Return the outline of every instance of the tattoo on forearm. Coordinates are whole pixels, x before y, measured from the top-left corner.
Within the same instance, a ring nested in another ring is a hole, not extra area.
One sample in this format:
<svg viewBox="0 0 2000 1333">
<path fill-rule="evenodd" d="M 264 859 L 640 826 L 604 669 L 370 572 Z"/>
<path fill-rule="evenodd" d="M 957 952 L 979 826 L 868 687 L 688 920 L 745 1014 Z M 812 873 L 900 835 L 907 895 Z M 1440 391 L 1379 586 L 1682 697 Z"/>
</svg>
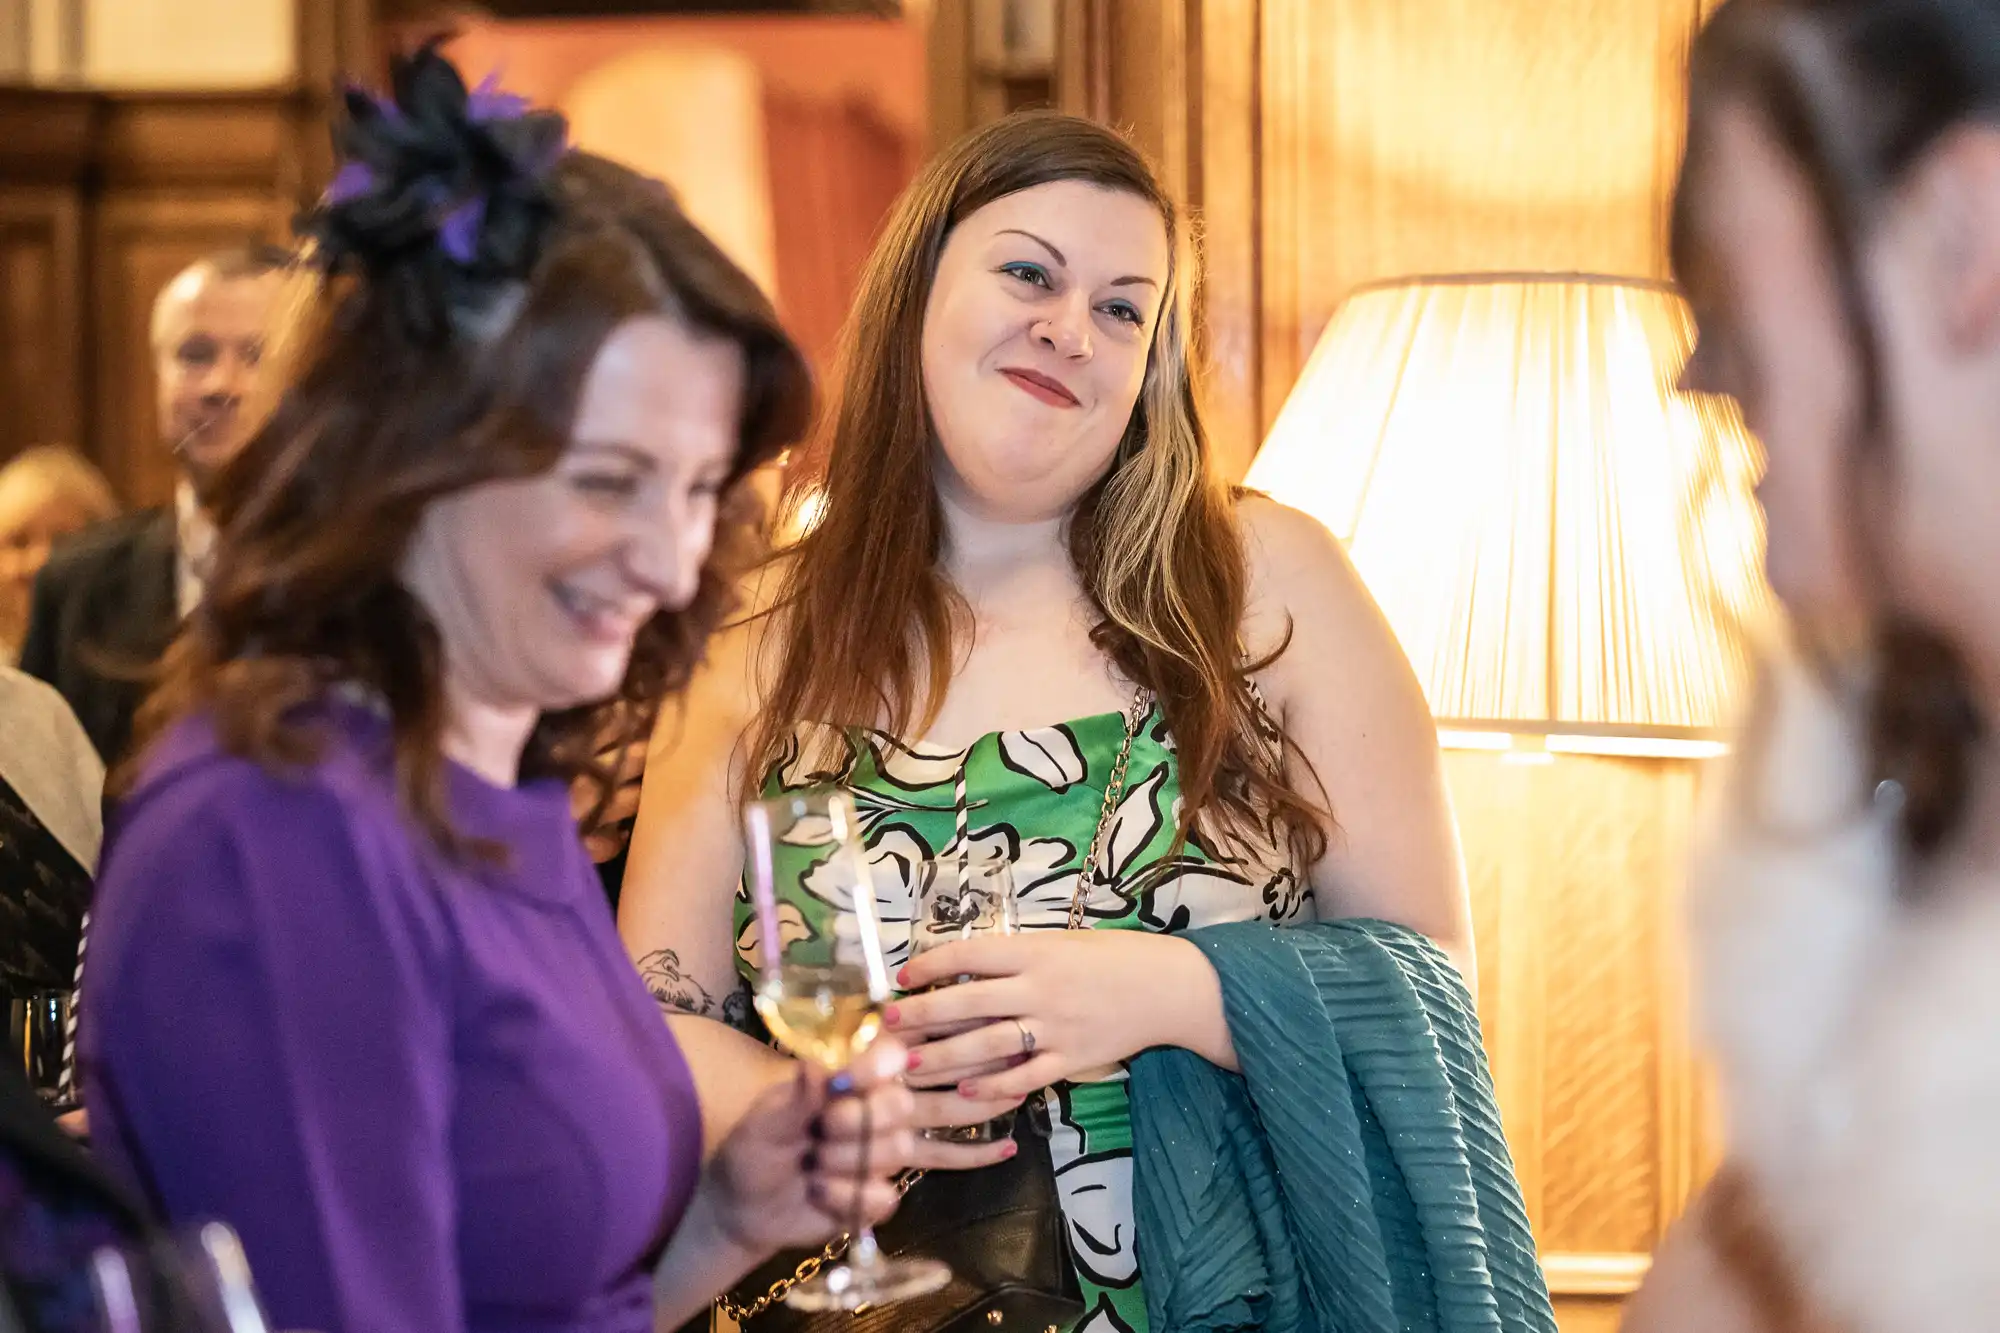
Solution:
<svg viewBox="0 0 2000 1333">
<path fill-rule="evenodd" d="M 736 986 L 722 1002 L 720 1018 L 724 1024 L 744 1033 L 762 1038 L 754 1008 L 752 992 L 747 980 L 739 976 Z"/>
<path fill-rule="evenodd" d="M 667 1014 L 681 1013 L 715 1018 L 726 1025 L 753 1036 L 760 1035 L 748 981 L 739 976 L 733 989 L 718 1003 L 704 987 L 685 973 L 675 950 L 662 949 L 642 957 L 637 964 L 640 975 L 657 1004 Z"/>
<path fill-rule="evenodd" d="M 661 949 L 642 957 L 637 964 L 640 975 L 658 1005 L 668 1013 L 685 1013 L 701 1016 L 717 1016 L 717 1004 L 706 989 L 683 972 L 676 950 Z"/>
</svg>

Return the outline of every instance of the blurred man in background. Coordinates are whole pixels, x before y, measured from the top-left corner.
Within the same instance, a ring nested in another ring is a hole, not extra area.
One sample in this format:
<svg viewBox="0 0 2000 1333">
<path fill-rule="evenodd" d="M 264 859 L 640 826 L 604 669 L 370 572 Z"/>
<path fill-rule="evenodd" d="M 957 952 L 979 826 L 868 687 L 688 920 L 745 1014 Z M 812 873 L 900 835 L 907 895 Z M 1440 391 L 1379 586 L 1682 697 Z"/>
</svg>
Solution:
<svg viewBox="0 0 2000 1333">
<path fill-rule="evenodd" d="M 243 444 L 249 429 L 244 406 L 258 370 L 266 331 L 289 255 L 271 246 L 218 252 L 195 262 L 169 282 L 156 299 L 151 326 L 161 440 L 174 451 L 178 473 L 174 503 L 93 527 L 56 550 L 36 580 L 20 668 L 54 686 L 68 702 L 108 767 L 125 759 L 134 715 L 148 688 L 142 671 L 158 660 L 182 619 L 199 601 L 213 530 L 202 505 L 203 488 Z"/>
</svg>

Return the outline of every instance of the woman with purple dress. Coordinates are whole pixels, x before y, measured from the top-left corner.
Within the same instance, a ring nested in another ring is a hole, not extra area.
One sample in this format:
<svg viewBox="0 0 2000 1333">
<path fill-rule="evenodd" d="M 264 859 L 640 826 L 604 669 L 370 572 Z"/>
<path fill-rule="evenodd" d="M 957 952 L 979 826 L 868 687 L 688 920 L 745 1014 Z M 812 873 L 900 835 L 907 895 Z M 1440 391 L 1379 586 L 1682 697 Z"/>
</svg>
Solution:
<svg viewBox="0 0 2000 1333">
<path fill-rule="evenodd" d="M 701 1108 L 686 1064 L 620 944 L 571 814 L 572 783 L 618 777 L 592 768 L 604 736 L 645 737 L 663 695 L 681 684 L 728 604 L 729 579 L 756 518 L 741 478 L 799 436 L 809 415 L 809 372 L 764 298 L 654 182 L 564 146 L 562 121 L 483 88 L 473 93 L 428 49 L 398 67 L 394 100 L 350 94 L 335 188 L 305 223 L 310 263 L 273 351 L 279 390 L 263 426 L 217 487 L 220 534 L 204 602 L 172 650 L 140 726 L 151 737 L 111 834 L 94 913 L 82 1055 L 96 1142 L 174 1218 L 219 1217 L 239 1230 L 276 1326 L 340 1333 L 627 1333 L 673 1327 L 779 1247 L 825 1241 L 856 1208 L 877 1219 L 894 1207 L 890 1176 L 910 1152 L 902 1049 L 885 1042 L 848 1077 L 859 1097 L 809 1074 L 769 1091 L 704 1159 Z"/>
</svg>

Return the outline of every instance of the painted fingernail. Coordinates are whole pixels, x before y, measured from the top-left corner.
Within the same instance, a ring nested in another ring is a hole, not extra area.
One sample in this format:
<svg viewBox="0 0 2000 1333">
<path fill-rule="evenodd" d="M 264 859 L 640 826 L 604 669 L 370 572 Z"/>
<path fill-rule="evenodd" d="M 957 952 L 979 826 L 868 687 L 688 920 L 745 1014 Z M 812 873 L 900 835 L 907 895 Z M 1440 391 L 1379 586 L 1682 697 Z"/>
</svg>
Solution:
<svg viewBox="0 0 2000 1333">
<path fill-rule="evenodd" d="M 964 1082 L 959 1085 L 957 1090 L 960 1096 L 970 1099 L 975 1099 L 978 1095 L 977 1086 L 971 1082 Z"/>
<path fill-rule="evenodd" d="M 922 1056 L 918 1051 L 912 1050 L 907 1054 L 906 1071 L 916 1071 L 922 1063 Z"/>
<path fill-rule="evenodd" d="M 1016 1141 L 1008 1140 L 1002 1147 L 1001 1155 L 1003 1160 L 1010 1159 L 1018 1153 L 1019 1149 L 1019 1145 Z"/>
<path fill-rule="evenodd" d="M 890 1027 L 899 1026 L 902 1018 L 899 1007 L 893 1004 L 886 1007 L 883 1012 L 883 1022 Z"/>
<path fill-rule="evenodd" d="M 831 1078 L 827 1086 L 830 1093 L 836 1096 L 846 1096 L 856 1091 L 857 1085 L 854 1074 L 850 1071 L 842 1071 Z"/>
</svg>

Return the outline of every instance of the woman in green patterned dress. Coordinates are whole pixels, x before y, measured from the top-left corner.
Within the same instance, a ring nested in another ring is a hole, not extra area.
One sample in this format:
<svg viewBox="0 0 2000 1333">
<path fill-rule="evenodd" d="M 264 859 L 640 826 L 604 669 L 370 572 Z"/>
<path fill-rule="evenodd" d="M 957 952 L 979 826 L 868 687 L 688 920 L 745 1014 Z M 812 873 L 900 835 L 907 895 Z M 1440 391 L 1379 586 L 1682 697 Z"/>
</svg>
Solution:
<svg viewBox="0 0 2000 1333">
<path fill-rule="evenodd" d="M 887 1021 L 912 1042 L 920 1125 L 968 1126 L 1038 1096 L 1049 1106 L 1058 1192 L 1092 1333 L 1145 1328 L 1139 1257 L 1133 1253 L 1124 1061 L 1153 1045 L 1181 1045 L 1226 1068 L 1235 1061 L 1214 970 L 1180 931 L 1227 920 L 1378 916 L 1423 931 L 1471 968 L 1463 874 L 1425 702 L 1387 627 L 1332 536 L 1308 517 L 1223 483 L 1210 460 L 1190 359 L 1194 265 L 1182 216 L 1144 160 L 1116 133 L 1077 118 L 1030 112 L 977 131 L 935 160 L 897 206 L 863 279 L 814 472 L 817 524 L 766 571 L 743 625 L 719 638 L 683 709 L 663 722 L 648 771 L 619 921 L 630 950 L 674 1021 L 718 1128 L 786 1062 L 716 1022 L 747 1010 L 737 806 L 755 793 L 835 780 L 856 793 L 886 922 L 910 919 L 909 866 L 949 848 L 995 849 L 1013 860 L 1024 933 L 958 943 L 908 962 Z M 789 931 L 823 932 L 834 898 L 803 865 L 780 877 Z M 973 1173 L 1012 1154 L 1014 1144 L 923 1143 L 926 1166 Z M 932 981 L 974 979 L 919 995 Z"/>
</svg>

